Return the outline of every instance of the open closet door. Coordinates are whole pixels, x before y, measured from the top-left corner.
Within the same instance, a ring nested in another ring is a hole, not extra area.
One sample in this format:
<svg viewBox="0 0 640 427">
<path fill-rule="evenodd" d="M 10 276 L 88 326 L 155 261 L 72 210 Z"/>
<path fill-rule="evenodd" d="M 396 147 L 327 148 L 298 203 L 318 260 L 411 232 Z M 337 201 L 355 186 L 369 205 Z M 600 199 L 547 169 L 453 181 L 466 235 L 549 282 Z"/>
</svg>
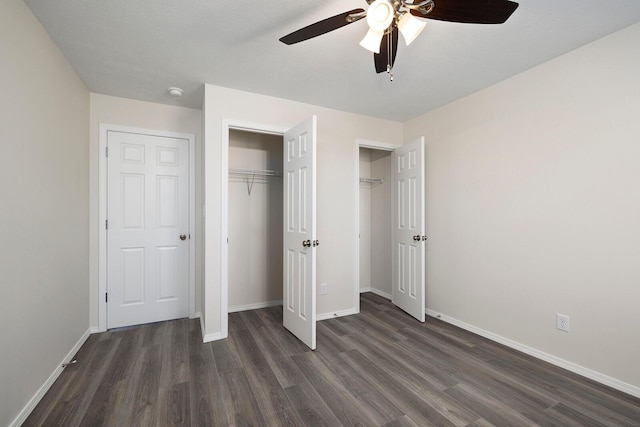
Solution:
<svg viewBox="0 0 640 427">
<path fill-rule="evenodd" d="M 285 133 L 284 140 L 284 254 L 283 325 L 312 350 L 316 347 L 316 249 L 318 243 L 316 236 L 316 117 L 314 116 Z"/>
<path fill-rule="evenodd" d="M 420 321 L 425 322 L 425 247 L 426 243 L 425 226 L 424 161 L 424 138 L 422 137 L 395 150 L 392 157 L 393 173 L 393 220 L 392 241 L 393 246 L 392 255 L 392 301 L 397 306 Z"/>
</svg>

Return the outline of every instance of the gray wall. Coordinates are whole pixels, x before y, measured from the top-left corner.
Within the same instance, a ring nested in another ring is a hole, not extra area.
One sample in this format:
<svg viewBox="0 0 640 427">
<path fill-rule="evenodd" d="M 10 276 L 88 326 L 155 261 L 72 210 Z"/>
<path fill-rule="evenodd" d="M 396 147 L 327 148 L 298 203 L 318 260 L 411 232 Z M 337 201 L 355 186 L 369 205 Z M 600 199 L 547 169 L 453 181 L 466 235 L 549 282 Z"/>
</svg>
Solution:
<svg viewBox="0 0 640 427">
<path fill-rule="evenodd" d="M 618 386 L 640 395 L 640 309 L 640 244 L 640 56 L 638 52 L 640 23 L 404 124 L 405 141 L 424 134 L 427 142 L 427 308 L 536 350 L 540 355 L 564 361 L 603 381 L 615 380 Z M 556 312 L 571 316 L 571 331 L 567 333 L 555 330 Z"/>
<path fill-rule="evenodd" d="M 228 256 L 228 300 L 229 311 L 239 311 L 248 307 L 282 300 L 283 284 L 283 177 L 271 177 L 267 178 L 256 176 L 251 186 L 252 178 L 246 177 L 229 176 L 228 207 L 229 211 L 228 228 L 229 235 Z M 278 136 L 231 130 L 229 134 L 229 168 L 283 171 L 283 138 Z M 248 190 L 248 182 L 251 187 L 251 195 Z"/>
<path fill-rule="evenodd" d="M 60 365 L 63 359 L 89 330 L 88 281 L 88 186 L 89 92 L 23 2 L 19 0 L 3 0 L 0 4 L 0 77 L 3 82 L 3 95 L 0 99 L 0 204 L 0 277 L 2 294 L 0 307 L 0 425 L 10 424 Z"/>
</svg>

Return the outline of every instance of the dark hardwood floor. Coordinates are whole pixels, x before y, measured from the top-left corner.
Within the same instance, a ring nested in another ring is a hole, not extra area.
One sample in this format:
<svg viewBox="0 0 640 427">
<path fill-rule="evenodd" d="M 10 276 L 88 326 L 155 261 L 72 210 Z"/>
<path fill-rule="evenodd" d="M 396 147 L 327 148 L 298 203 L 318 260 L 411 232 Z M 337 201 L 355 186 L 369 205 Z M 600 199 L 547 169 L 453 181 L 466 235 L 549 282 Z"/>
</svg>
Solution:
<svg viewBox="0 0 640 427">
<path fill-rule="evenodd" d="M 376 295 L 362 294 L 360 314 L 318 322 L 318 350 L 311 352 L 282 327 L 282 307 L 230 314 L 230 335 L 226 340 L 203 344 L 198 320 L 183 319 L 92 335 L 77 354 L 77 363 L 64 371 L 26 421 L 24 426 L 189 426 L 269 425 L 312 426 L 490 426 L 640 426 L 640 400 L 492 342 L 434 319 L 421 324 Z"/>
</svg>

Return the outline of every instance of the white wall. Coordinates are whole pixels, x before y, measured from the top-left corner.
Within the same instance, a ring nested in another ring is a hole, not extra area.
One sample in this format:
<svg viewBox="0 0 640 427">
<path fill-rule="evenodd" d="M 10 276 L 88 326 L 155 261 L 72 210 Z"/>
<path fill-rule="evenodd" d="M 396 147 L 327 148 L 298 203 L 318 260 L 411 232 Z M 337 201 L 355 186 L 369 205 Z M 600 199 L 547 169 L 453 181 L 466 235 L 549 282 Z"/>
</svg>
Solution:
<svg viewBox="0 0 640 427">
<path fill-rule="evenodd" d="M 99 319 L 98 315 L 99 301 L 98 263 L 99 233 L 100 228 L 99 219 L 99 161 L 102 154 L 99 149 L 99 124 L 107 124 L 173 132 L 195 134 L 196 182 L 196 234 L 195 238 L 196 252 L 196 313 L 201 309 L 200 299 L 202 279 L 202 255 L 203 251 L 202 224 L 202 164 L 202 112 L 199 110 L 152 103 L 91 93 L 90 98 L 90 231 L 90 301 L 91 326 L 97 330 Z"/>
<path fill-rule="evenodd" d="M 384 181 L 371 187 L 371 264 L 371 288 L 385 295 L 391 295 L 392 291 L 392 217 L 392 206 L 391 189 L 392 183 L 391 152 L 380 150 L 372 150 L 371 161 L 371 178 L 382 178 Z"/>
<path fill-rule="evenodd" d="M 89 93 L 68 63 L 23 2 L 19 0 L 3 0 L 0 4 L 0 78 L 3 83 L 3 95 L 0 101 L 0 241 L 0 288 L 3 294 L 0 303 L 0 426 L 10 425 L 20 414 L 28 413 L 28 406 L 38 391 L 60 368 L 60 364 L 68 353 L 87 336 L 89 327 L 88 286 L 88 145 Z"/>
<path fill-rule="evenodd" d="M 253 308 L 262 304 L 282 301 L 283 281 L 283 177 L 238 177 L 230 176 L 228 197 L 229 211 L 228 229 L 229 235 L 228 254 L 229 282 L 228 303 L 230 312 Z M 281 136 L 254 133 L 231 130 L 229 137 L 229 168 L 283 171 L 283 141 Z"/>
<path fill-rule="evenodd" d="M 640 224 L 640 57 L 638 53 L 639 23 L 463 99 L 404 124 L 407 141 L 424 134 L 427 141 L 427 308 L 585 368 L 640 396 L 640 309 Z M 556 312 L 571 316 L 571 333 L 555 330 Z"/>
<path fill-rule="evenodd" d="M 364 290 L 378 291 L 378 294 L 389 297 L 392 290 L 391 278 L 392 271 L 391 258 L 392 254 L 391 241 L 391 151 L 364 148 L 360 148 L 360 176 L 368 178 L 383 178 L 383 183 L 360 183 L 360 287 Z"/>
<path fill-rule="evenodd" d="M 372 267 L 371 262 L 371 207 L 371 184 L 365 182 L 359 184 L 359 224 L 360 228 L 359 255 L 360 270 L 359 271 L 360 287 L 361 291 L 370 290 L 371 284 L 371 271 Z M 367 148 L 359 148 L 359 173 L 360 177 L 368 178 L 371 177 L 371 150 Z"/>
<path fill-rule="evenodd" d="M 222 325 L 220 308 L 221 278 L 221 246 L 226 237 L 221 234 L 222 133 L 223 119 L 259 124 L 286 130 L 315 114 L 318 118 L 318 134 L 317 237 L 320 241 L 317 258 L 317 281 L 328 285 L 328 295 L 317 295 L 317 314 L 341 312 L 355 309 L 358 286 L 355 282 L 355 263 L 356 244 L 353 231 L 355 224 L 357 196 L 353 183 L 356 178 L 354 168 L 356 152 L 353 148 L 356 138 L 394 142 L 399 144 L 402 138 L 402 124 L 343 112 L 277 98 L 206 85 L 204 102 L 205 156 L 206 227 L 205 236 L 206 265 L 203 301 L 205 339 L 221 337 Z"/>
</svg>

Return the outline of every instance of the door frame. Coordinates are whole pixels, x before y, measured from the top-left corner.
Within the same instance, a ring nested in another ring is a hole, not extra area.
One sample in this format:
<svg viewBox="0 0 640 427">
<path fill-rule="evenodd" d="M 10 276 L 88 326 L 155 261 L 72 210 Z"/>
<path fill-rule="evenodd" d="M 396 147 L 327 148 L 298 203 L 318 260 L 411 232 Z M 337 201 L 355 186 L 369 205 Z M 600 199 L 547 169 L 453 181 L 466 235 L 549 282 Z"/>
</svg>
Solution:
<svg viewBox="0 0 640 427">
<path fill-rule="evenodd" d="M 354 224 L 355 258 L 355 277 L 354 288 L 355 292 L 354 297 L 356 313 L 360 313 L 360 184 L 359 180 L 360 176 L 360 148 L 365 148 L 391 152 L 400 147 L 402 145 L 392 143 L 368 140 L 356 138 L 354 146 L 355 154 L 354 169 L 355 171 L 354 186 L 356 196 L 354 199 L 354 207 L 355 211 Z"/>
<path fill-rule="evenodd" d="M 228 173 L 229 165 L 229 136 L 230 130 L 236 130 L 262 134 L 279 136 L 282 138 L 287 129 L 283 127 L 237 120 L 223 118 L 221 130 L 221 166 L 220 170 L 221 178 L 221 197 L 220 246 L 221 259 L 220 278 L 221 282 L 220 291 L 220 312 L 221 338 L 228 338 L 228 317 L 229 313 L 228 296 L 228 247 L 229 181 Z"/>
<path fill-rule="evenodd" d="M 195 305 L 195 242 L 196 238 L 195 223 L 195 135 L 191 134 L 107 124 L 99 123 L 99 152 L 98 180 L 99 196 L 98 247 L 98 332 L 103 332 L 107 330 L 107 304 L 104 296 L 107 291 L 107 237 L 106 228 L 108 195 L 107 190 L 107 158 L 106 153 L 108 132 L 112 131 L 162 137 L 184 139 L 188 141 L 189 157 L 189 234 L 195 238 L 189 238 L 189 265 L 188 270 L 189 274 L 188 287 L 188 314 L 190 318 L 197 317 Z"/>
</svg>

